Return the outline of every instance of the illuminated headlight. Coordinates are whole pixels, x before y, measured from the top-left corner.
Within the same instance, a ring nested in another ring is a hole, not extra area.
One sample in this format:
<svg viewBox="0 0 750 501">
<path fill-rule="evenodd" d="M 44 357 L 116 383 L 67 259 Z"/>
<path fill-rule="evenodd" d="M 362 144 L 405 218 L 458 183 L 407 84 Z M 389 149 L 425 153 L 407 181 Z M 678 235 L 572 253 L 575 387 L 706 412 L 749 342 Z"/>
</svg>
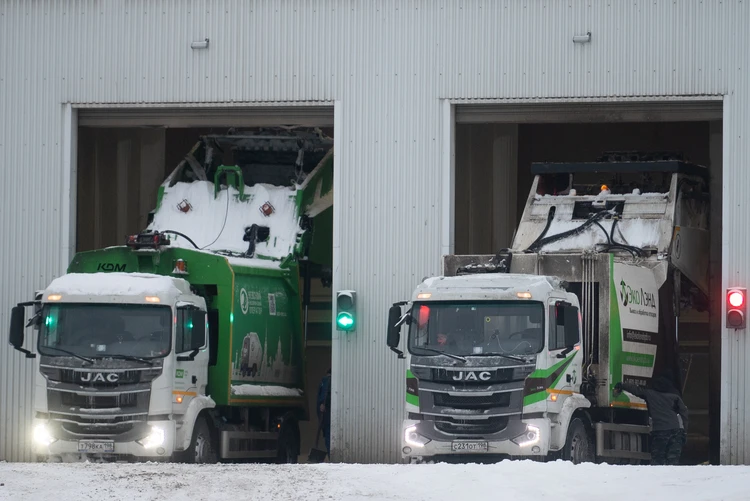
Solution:
<svg viewBox="0 0 750 501">
<path fill-rule="evenodd" d="M 40 423 L 34 428 L 33 433 L 33 438 L 36 443 L 44 446 L 48 446 L 57 440 L 50 433 L 48 429 L 46 424 Z"/>
<path fill-rule="evenodd" d="M 538 443 L 540 440 L 540 430 L 538 427 L 531 425 L 527 425 L 526 431 L 522 434 L 512 439 L 512 441 L 521 447 L 526 447 Z"/>
<path fill-rule="evenodd" d="M 430 440 L 418 434 L 416 426 L 412 426 L 405 429 L 404 436 L 404 441 L 409 445 L 413 447 L 419 448 L 424 447 L 424 445 L 431 441 Z"/>
<path fill-rule="evenodd" d="M 153 426 L 149 435 L 143 439 L 136 441 L 140 444 L 145 448 L 149 449 L 161 446 L 164 442 L 165 438 L 165 433 L 163 429 L 155 426 Z"/>
</svg>

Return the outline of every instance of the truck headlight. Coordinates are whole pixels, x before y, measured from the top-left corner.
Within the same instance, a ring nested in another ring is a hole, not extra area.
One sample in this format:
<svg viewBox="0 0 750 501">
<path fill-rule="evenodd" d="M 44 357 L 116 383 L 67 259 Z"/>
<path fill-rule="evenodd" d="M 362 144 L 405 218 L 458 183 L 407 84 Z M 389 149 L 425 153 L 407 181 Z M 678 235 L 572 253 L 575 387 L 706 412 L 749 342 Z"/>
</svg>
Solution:
<svg viewBox="0 0 750 501">
<path fill-rule="evenodd" d="M 136 441 L 140 444 L 145 448 L 149 449 L 161 446 L 164 442 L 165 438 L 165 433 L 163 429 L 156 426 L 152 426 L 151 432 L 148 436 L 143 439 Z"/>
<path fill-rule="evenodd" d="M 46 447 L 56 441 L 56 440 L 51 434 L 45 423 L 40 423 L 35 426 L 33 433 L 33 438 L 35 442 Z"/>
<path fill-rule="evenodd" d="M 512 441 L 521 447 L 526 447 L 538 443 L 540 440 L 540 430 L 538 427 L 531 425 L 527 425 L 525 432 L 519 435 L 512 439 Z"/>
<path fill-rule="evenodd" d="M 412 426 L 405 429 L 404 434 L 404 441 L 411 446 L 419 448 L 424 447 L 430 440 L 418 434 L 416 426 Z"/>
</svg>

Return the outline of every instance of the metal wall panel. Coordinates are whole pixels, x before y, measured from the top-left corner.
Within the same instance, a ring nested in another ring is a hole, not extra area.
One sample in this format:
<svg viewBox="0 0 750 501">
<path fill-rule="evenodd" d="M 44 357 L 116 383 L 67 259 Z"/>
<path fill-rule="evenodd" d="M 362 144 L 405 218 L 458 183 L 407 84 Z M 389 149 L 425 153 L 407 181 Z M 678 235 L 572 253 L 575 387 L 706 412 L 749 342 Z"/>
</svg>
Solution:
<svg viewBox="0 0 750 501">
<path fill-rule="evenodd" d="M 724 276 L 728 284 L 750 283 L 750 266 L 740 249 L 747 248 L 749 209 L 744 192 L 750 181 L 744 163 L 750 154 L 750 85 L 746 20 L 750 18 L 749 1 L 731 0 L 625 2 L 486 0 L 359 0 L 281 1 L 211 0 L 42 1 L 4 0 L 0 5 L 0 149 L 3 153 L 3 195 L 0 199 L 0 326 L 9 325 L 9 307 L 62 272 L 69 231 L 64 196 L 66 144 L 64 103 L 111 105 L 161 105 L 337 102 L 336 123 L 335 287 L 358 290 L 362 317 L 356 334 L 333 336 L 335 460 L 389 463 L 398 459 L 397 437 L 403 412 L 404 367 L 384 346 L 385 320 L 389 303 L 406 297 L 422 276 L 439 272 L 440 249 L 446 246 L 444 218 L 445 167 L 443 138 L 452 136 L 443 99 L 593 98 L 725 95 L 725 185 Z M 0 345 L 0 459 L 26 460 L 33 367 L 3 341 Z M 747 403 L 750 389 L 744 363 L 750 352 L 743 333 L 724 332 L 724 461 L 750 462 Z M 591 44 L 572 44 L 573 35 L 592 31 Z M 208 50 L 190 50 L 190 41 L 210 39 Z"/>
</svg>

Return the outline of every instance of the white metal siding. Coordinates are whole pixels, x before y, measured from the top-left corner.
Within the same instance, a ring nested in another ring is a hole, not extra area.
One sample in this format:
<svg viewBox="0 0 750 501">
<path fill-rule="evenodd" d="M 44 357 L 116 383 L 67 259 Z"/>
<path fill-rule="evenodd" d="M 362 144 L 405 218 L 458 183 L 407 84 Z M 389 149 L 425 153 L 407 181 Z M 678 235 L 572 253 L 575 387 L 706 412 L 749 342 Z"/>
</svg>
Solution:
<svg viewBox="0 0 750 501">
<path fill-rule="evenodd" d="M 724 162 L 724 275 L 726 284 L 750 283 L 750 266 L 743 251 L 749 245 L 746 159 L 750 157 L 750 34 L 746 31 L 750 2 L 738 0 L 679 2 L 660 0 L 620 2 L 593 1 L 396 0 L 248 1 L 244 0 L 0 1 L 0 150 L 3 156 L 0 208 L 0 327 L 9 325 L 9 307 L 63 271 L 59 253 L 67 251 L 63 164 L 70 151 L 64 141 L 65 103 L 113 104 L 248 103 L 336 102 L 336 222 L 334 287 L 358 290 L 361 319 L 356 334 L 333 336 L 335 460 L 395 462 L 404 395 L 404 367 L 384 345 L 386 310 L 391 301 L 405 298 L 422 277 L 439 271 L 441 248 L 451 248 L 444 219 L 452 212 L 443 202 L 449 165 L 444 159 L 444 138 L 452 137 L 450 108 L 441 99 L 593 98 L 725 95 Z M 0 341 L 0 459 L 27 460 L 33 366 Z M 723 460 L 750 463 L 750 413 L 745 412 L 750 389 L 744 367 L 750 351 L 743 333 L 724 332 Z M 573 35 L 592 32 L 591 44 L 572 44 Z M 190 41 L 211 39 L 208 50 L 190 50 Z"/>
</svg>

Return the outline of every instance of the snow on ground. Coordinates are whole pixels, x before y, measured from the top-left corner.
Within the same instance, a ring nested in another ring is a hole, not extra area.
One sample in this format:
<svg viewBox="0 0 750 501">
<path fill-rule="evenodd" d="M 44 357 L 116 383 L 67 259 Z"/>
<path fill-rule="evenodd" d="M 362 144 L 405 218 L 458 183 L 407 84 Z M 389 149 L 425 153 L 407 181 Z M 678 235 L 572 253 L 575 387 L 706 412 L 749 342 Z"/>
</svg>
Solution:
<svg viewBox="0 0 750 501">
<path fill-rule="evenodd" d="M 244 194 L 249 198 L 245 203 L 237 200 L 238 191 L 233 187 L 220 190 L 215 200 L 213 182 L 197 181 L 190 183 L 178 183 L 171 187 L 166 187 L 159 209 L 155 212 L 153 221 L 147 229 L 159 231 L 170 230 L 185 234 L 201 249 L 244 253 L 248 248 L 248 242 L 243 241 L 245 228 L 254 224 L 270 227 L 270 239 L 256 245 L 256 255 L 282 259 L 290 253 L 299 231 L 295 201 L 296 191 L 289 187 L 281 187 L 264 184 L 257 184 L 251 187 L 245 185 Z M 195 248 L 186 239 L 169 233 L 172 245 L 189 248 Z M 274 207 L 274 213 L 267 217 L 261 213 L 260 208 L 267 201 Z M 177 206 L 186 199 L 193 208 L 186 213 L 180 211 Z"/>
<path fill-rule="evenodd" d="M 562 462 L 551 463 L 515 462 L 506 461 L 495 465 L 355 465 L 333 464 L 307 465 L 219 465 L 205 466 L 166 464 L 44 464 L 0 463 L 0 500 L 36 501 L 127 500 L 189 501 L 208 500 L 378 500 L 439 501 L 500 500 L 609 501 L 660 500 L 691 501 L 747 500 L 750 481 L 750 467 L 740 466 L 653 467 L 618 467 L 603 465 L 574 465 Z"/>
</svg>

